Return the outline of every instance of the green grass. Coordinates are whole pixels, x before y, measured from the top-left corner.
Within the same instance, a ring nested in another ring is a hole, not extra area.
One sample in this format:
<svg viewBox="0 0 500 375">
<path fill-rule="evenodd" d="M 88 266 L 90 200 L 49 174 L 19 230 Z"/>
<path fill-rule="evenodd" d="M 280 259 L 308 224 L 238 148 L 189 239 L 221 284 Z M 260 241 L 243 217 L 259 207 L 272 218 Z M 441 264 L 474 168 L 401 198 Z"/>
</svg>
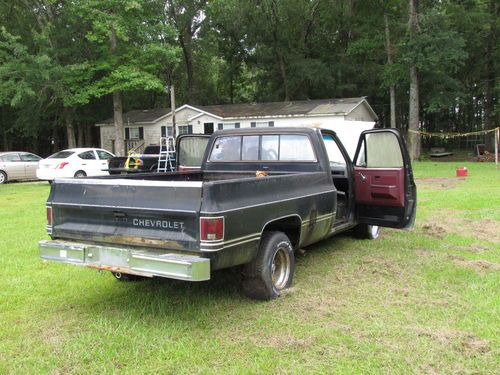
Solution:
<svg viewBox="0 0 500 375">
<path fill-rule="evenodd" d="M 37 241 L 46 238 L 44 202 L 49 192 L 49 185 L 40 183 L 14 183 L 0 186 L 1 209 L 0 265 L 2 280 L 0 291 L 0 373 L 24 374 L 39 373 L 285 373 L 495 373 L 499 369 L 500 305 L 500 245 L 496 228 L 500 219 L 500 172 L 491 164 L 466 163 L 470 175 L 463 180 L 455 178 L 455 169 L 460 163 L 419 162 L 414 167 L 419 187 L 417 224 L 413 231 L 385 230 L 377 241 L 361 241 L 344 234 L 308 248 L 305 256 L 298 256 L 294 287 L 282 298 L 269 302 L 255 302 L 242 296 L 237 285 L 237 277 L 230 272 L 218 272 L 210 282 L 196 284 L 167 280 L 151 280 L 134 283 L 119 283 L 108 273 L 42 261 L 38 258 Z"/>
</svg>

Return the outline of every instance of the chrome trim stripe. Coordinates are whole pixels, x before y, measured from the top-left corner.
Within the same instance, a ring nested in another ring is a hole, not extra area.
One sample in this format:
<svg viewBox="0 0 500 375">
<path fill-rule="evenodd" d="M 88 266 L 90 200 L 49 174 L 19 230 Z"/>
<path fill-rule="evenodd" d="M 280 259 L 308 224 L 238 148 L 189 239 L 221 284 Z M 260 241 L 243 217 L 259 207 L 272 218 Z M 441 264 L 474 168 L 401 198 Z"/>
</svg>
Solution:
<svg viewBox="0 0 500 375">
<path fill-rule="evenodd" d="M 238 237 L 231 240 L 225 242 L 221 240 L 217 242 L 213 241 L 215 242 L 200 241 L 200 246 L 215 246 L 226 245 L 246 239 L 251 237 L 260 236 L 260 232 L 256 232 L 249 235 Z"/>
<path fill-rule="evenodd" d="M 225 210 L 219 211 L 209 212 L 205 211 L 201 211 L 200 214 L 207 215 L 216 214 L 220 214 L 228 212 L 241 210 L 244 209 L 256 207 L 282 202 L 293 200 L 303 198 L 314 196 L 324 194 L 336 192 L 336 190 L 327 190 L 329 191 L 324 191 L 317 193 L 310 194 L 279 200 L 269 202 L 265 202 L 253 205 L 244 206 L 242 207 Z"/>
<path fill-rule="evenodd" d="M 198 212 L 194 210 L 187 210 L 167 209 L 163 209 L 143 207 L 118 206 L 102 205 L 96 205 L 77 203 L 57 203 L 53 202 L 51 206 L 65 206 L 82 207 L 105 208 L 118 209 L 141 210 L 146 210 L 166 212 L 173 212 L 190 213 L 195 214 Z"/>
<path fill-rule="evenodd" d="M 182 261 L 170 259 L 165 259 L 157 257 L 153 257 L 141 255 L 132 255 L 132 258 L 137 259 L 143 260 L 147 260 L 159 262 L 170 263 L 168 264 L 174 263 L 172 264 L 186 265 L 188 266 L 192 264 L 191 263 L 186 261 Z"/>
<path fill-rule="evenodd" d="M 166 181 L 144 180 L 115 179 L 86 179 L 64 178 L 56 178 L 56 183 L 79 184 L 105 185 L 108 186 L 139 186 L 152 187 L 150 186 L 159 187 L 183 187 L 202 188 L 202 181 Z"/>
<path fill-rule="evenodd" d="M 200 250 L 204 252 L 215 252 L 219 251 L 232 247 L 246 243 L 250 242 L 259 241 L 260 239 L 260 233 L 259 235 L 253 238 L 251 238 L 238 242 L 233 243 L 228 245 L 221 245 L 221 247 L 215 248 L 204 248 L 200 246 Z"/>
</svg>

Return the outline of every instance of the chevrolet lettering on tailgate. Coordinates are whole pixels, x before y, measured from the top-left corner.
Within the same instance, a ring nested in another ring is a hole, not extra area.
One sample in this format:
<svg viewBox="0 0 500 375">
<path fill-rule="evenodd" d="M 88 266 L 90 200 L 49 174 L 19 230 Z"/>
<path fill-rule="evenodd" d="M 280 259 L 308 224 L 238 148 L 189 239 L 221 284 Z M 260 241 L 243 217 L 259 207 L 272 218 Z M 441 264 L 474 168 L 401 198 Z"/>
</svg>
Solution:
<svg viewBox="0 0 500 375">
<path fill-rule="evenodd" d="M 168 229 L 183 230 L 184 228 L 184 222 L 161 220 L 140 219 L 134 218 L 132 221 L 133 226 L 141 227 L 160 228 Z"/>
</svg>

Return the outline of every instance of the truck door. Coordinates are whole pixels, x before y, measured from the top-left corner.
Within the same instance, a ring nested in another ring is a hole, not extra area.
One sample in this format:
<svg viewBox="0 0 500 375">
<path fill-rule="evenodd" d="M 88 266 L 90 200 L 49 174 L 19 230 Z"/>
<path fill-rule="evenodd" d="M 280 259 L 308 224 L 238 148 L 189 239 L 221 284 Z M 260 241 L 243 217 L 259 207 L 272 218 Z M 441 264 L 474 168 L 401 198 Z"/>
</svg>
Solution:
<svg viewBox="0 0 500 375">
<path fill-rule="evenodd" d="M 190 134 L 188 135 L 182 135 L 177 138 L 177 143 L 176 147 L 177 153 L 177 171 L 185 171 L 189 170 L 193 171 L 200 170 L 206 147 L 211 135 Z"/>
<path fill-rule="evenodd" d="M 360 136 L 354 160 L 354 176 L 356 211 L 358 223 L 397 228 L 408 228 L 413 226 L 416 212 L 416 188 L 413 177 L 410 159 L 405 143 L 398 130 L 392 129 L 371 129 L 363 132 Z"/>
</svg>

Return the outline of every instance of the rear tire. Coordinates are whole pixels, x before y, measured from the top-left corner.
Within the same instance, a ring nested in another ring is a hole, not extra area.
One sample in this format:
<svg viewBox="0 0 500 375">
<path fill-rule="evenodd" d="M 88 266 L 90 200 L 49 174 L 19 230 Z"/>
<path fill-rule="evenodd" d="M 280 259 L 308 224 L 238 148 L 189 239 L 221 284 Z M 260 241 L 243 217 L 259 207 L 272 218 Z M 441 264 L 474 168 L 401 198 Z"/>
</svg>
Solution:
<svg viewBox="0 0 500 375">
<path fill-rule="evenodd" d="M 81 171 L 77 171 L 74 175 L 75 178 L 82 178 L 87 176 L 87 174 L 83 171 L 79 170 Z"/>
<path fill-rule="evenodd" d="M 363 239 L 367 239 L 372 240 L 377 239 L 380 235 L 380 228 L 379 226 L 364 224 L 360 224 L 354 228 L 356 237 Z"/>
<path fill-rule="evenodd" d="M 3 184 L 7 182 L 8 181 L 7 174 L 5 172 L 1 171 L 0 172 L 0 184 Z"/>
<path fill-rule="evenodd" d="M 261 240 L 261 244 L 257 255 L 251 262 L 244 266 L 243 275 L 243 290 L 246 295 L 252 299 L 265 300 L 271 300 L 280 296 L 283 291 L 291 286 L 293 279 L 295 264 L 293 248 L 289 239 L 283 232 L 264 232 Z"/>
<path fill-rule="evenodd" d="M 145 277 L 136 275 L 122 273 L 120 272 L 112 272 L 112 273 L 116 280 L 125 282 L 136 281 L 140 281 L 145 279 Z"/>
</svg>

